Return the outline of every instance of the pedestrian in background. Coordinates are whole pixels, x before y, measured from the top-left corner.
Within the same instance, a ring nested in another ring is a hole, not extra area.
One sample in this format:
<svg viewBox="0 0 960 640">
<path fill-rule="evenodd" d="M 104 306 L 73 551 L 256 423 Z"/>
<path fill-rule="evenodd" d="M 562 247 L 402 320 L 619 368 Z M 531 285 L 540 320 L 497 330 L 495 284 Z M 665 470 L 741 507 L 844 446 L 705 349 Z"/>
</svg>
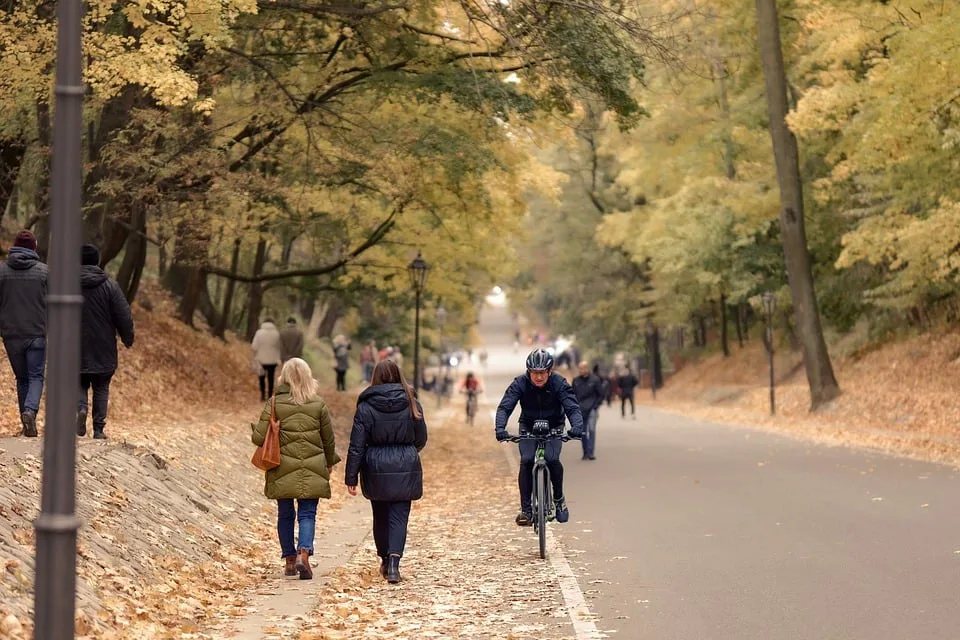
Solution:
<svg viewBox="0 0 960 640">
<path fill-rule="evenodd" d="M 34 438 L 38 435 L 36 420 L 40 405 L 44 381 L 46 346 L 46 305 L 48 266 L 41 261 L 37 251 L 37 238 L 28 230 L 23 230 L 18 233 L 5 261 L 0 267 L 0 335 L 16 380 L 18 407 L 21 423 L 21 435 Z"/>
<path fill-rule="evenodd" d="M 638 384 L 638 380 L 630 368 L 628 367 L 623 374 L 618 379 L 619 394 L 621 401 L 621 412 L 622 418 L 626 418 L 626 405 L 628 401 L 631 408 L 631 416 L 634 421 L 636 419 L 635 410 L 635 398 L 634 400 L 635 389 Z"/>
<path fill-rule="evenodd" d="M 599 409 L 604 400 L 603 380 L 591 371 L 587 362 L 581 361 L 578 366 L 579 375 L 574 378 L 572 385 L 579 402 L 585 428 L 581 441 L 583 454 L 582 460 L 595 460 L 596 433 Z"/>
<path fill-rule="evenodd" d="M 296 319 L 292 316 L 287 319 L 286 326 L 280 332 L 281 358 L 281 364 L 294 357 L 299 358 L 303 358 L 304 340 L 304 334 L 299 328 Z"/>
<path fill-rule="evenodd" d="M 268 317 L 262 324 L 260 328 L 256 333 L 250 347 L 254 352 L 254 362 L 260 365 L 259 382 L 261 401 L 273 396 L 274 390 L 276 369 L 281 360 L 281 349 L 280 334 L 272 319 Z"/>
<path fill-rule="evenodd" d="M 335 359 L 336 385 L 337 391 L 346 391 L 346 376 L 349 365 L 349 352 L 351 349 L 351 344 L 348 338 L 339 333 L 333 340 L 334 353 Z"/>
<path fill-rule="evenodd" d="M 351 434 L 346 466 L 345 481 L 350 494 L 356 496 L 358 480 L 364 497 L 371 501 L 374 539 L 380 562 L 380 574 L 390 583 L 400 583 L 399 563 L 405 548 L 411 501 L 422 498 L 423 488 L 422 468 L 419 453 L 427 443 L 427 431 L 422 409 L 396 363 L 385 359 L 376 365 L 371 385 L 360 394 Z"/>
<path fill-rule="evenodd" d="M 81 348 L 80 392 L 76 421 L 77 436 L 85 436 L 89 402 L 88 396 L 92 387 L 93 435 L 94 439 L 107 439 L 104 431 L 108 409 L 110 383 L 118 367 L 117 335 L 128 349 L 134 345 L 134 323 L 130 307 L 119 284 L 108 277 L 100 266 L 100 252 L 97 246 L 87 243 L 81 249 L 81 291 L 84 298 L 82 316 Z"/>
<path fill-rule="evenodd" d="M 376 362 L 378 350 L 375 341 L 371 340 L 364 348 L 361 353 L 360 362 L 363 375 L 363 379 L 365 383 L 369 384 L 372 378 L 373 372 Z"/>
<path fill-rule="evenodd" d="M 300 358 L 292 358 L 283 365 L 275 399 L 264 406 L 258 424 L 253 426 L 252 443 L 258 447 L 264 444 L 273 408 L 280 427 L 280 466 L 265 472 L 264 494 L 269 499 L 278 501 L 277 529 L 286 576 L 298 575 L 301 580 L 313 579 L 309 558 L 314 554 L 315 522 L 319 500 L 331 498 L 330 478 L 333 467 L 341 460 L 335 450 L 335 439 L 328 408 L 318 394 L 318 385 L 308 364 Z M 294 534 L 295 524 L 299 524 L 299 536 L 295 545 Z"/>
</svg>

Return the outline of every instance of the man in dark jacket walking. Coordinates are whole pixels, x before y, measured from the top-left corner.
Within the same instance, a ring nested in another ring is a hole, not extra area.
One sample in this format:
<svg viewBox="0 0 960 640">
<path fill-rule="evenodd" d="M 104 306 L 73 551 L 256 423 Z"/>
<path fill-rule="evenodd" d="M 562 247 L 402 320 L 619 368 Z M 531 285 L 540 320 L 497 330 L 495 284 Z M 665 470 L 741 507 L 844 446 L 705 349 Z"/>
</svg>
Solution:
<svg viewBox="0 0 960 640">
<path fill-rule="evenodd" d="M 638 380 L 629 367 L 624 372 L 618 379 L 618 384 L 620 391 L 622 419 L 626 417 L 626 405 L 629 400 L 631 410 L 631 415 L 632 419 L 636 420 L 635 404 L 634 397 L 635 389 L 638 384 Z"/>
<path fill-rule="evenodd" d="M 572 386 L 579 401 L 585 429 L 581 440 L 583 453 L 582 460 L 595 460 L 595 453 L 596 432 L 599 409 L 605 398 L 603 383 L 599 376 L 592 373 L 587 362 L 583 361 L 579 363 L 579 375 L 574 378 Z"/>
<path fill-rule="evenodd" d="M 106 439 L 104 432 L 108 407 L 110 381 L 118 366 L 116 336 L 119 335 L 125 347 L 130 348 L 134 342 L 134 325 L 130 307 L 118 283 L 110 279 L 100 267 L 100 252 L 96 246 L 87 244 L 82 247 L 81 287 L 84 300 L 82 317 L 81 366 L 81 393 L 77 415 L 77 436 L 85 436 L 88 411 L 88 393 L 93 387 L 93 415 L 94 439 Z"/>
<path fill-rule="evenodd" d="M 286 326 L 280 332 L 281 358 L 282 364 L 293 357 L 302 358 L 304 346 L 304 334 L 298 327 L 296 319 L 292 316 L 287 319 Z"/>
<path fill-rule="evenodd" d="M 45 341 L 46 301 L 48 269 L 37 253 L 37 240 L 29 230 L 22 230 L 18 235 L 5 263 L 0 266 L 0 334 L 16 379 L 18 401 L 23 436 L 37 437 L 36 419 L 39 409 L 44 380 L 46 342 Z"/>
</svg>

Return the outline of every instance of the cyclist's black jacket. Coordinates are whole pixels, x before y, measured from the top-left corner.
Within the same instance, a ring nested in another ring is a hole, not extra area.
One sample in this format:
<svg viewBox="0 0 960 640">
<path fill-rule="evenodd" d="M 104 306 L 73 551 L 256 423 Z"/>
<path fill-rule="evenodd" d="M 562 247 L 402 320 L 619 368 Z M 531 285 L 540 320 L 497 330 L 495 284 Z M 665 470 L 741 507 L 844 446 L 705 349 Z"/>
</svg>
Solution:
<svg viewBox="0 0 960 640">
<path fill-rule="evenodd" d="M 583 432 L 583 419 L 578 400 L 573 389 L 561 375 L 552 373 L 542 388 L 537 388 L 526 374 L 517 377 L 506 390 L 498 407 L 496 417 L 496 430 L 505 430 L 509 418 L 518 403 L 522 406 L 519 422 L 521 432 L 529 432 L 535 420 L 548 420 L 552 429 L 563 429 L 565 415 L 569 421 L 573 432 Z"/>
</svg>

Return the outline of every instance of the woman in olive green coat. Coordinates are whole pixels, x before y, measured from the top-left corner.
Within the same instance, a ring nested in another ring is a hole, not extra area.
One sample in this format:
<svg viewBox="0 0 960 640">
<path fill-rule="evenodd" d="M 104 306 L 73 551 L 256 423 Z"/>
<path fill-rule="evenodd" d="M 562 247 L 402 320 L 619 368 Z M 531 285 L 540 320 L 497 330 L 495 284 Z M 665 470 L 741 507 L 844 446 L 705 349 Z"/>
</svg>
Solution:
<svg viewBox="0 0 960 640">
<path fill-rule="evenodd" d="M 285 564 L 285 576 L 299 575 L 302 580 L 312 579 L 309 557 L 313 552 L 316 513 L 319 498 L 331 498 L 330 478 L 331 468 L 341 460 L 335 450 L 334 436 L 327 406 L 317 395 L 317 384 L 307 363 L 299 358 L 293 358 L 284 363 L 275 397 L 277 418 L 280 424 L 279 434 L 281 461 L 279 466 L 266 472 L 264 492 L 267 498 L 278 500 L 278 535 Z M 268 401 L 253 432 L 252 442 L 259 447 L 264 442 L 270 418 L 272 401 Z M 299 543 L 294 547 L 294 522 L 299 522 Z"/>
</svg>

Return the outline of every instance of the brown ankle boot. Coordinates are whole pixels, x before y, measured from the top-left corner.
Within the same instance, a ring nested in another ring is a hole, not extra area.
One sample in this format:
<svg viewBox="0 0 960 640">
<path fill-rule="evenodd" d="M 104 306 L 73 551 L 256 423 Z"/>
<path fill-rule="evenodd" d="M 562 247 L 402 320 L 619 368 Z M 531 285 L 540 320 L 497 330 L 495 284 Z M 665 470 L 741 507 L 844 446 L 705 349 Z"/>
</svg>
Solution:
<svg viewBox="0 0 960 640">
<path fill-rule="evenodd" d="M 309 550 L 301 548 L 299 551 L 295 564 L 295 568 L 299 573 L 300 580 L 308 580 L 312 579 L 313 575 L 309 560 Z"/>
<path fill-rule="evenodd" d="M 295 555 L 284 557 L 285 564 L 284 575 L 287 576 L 295 576 L 298 572 L 296 568 L 296 564 L 297 556 Z"/>
</svg>

